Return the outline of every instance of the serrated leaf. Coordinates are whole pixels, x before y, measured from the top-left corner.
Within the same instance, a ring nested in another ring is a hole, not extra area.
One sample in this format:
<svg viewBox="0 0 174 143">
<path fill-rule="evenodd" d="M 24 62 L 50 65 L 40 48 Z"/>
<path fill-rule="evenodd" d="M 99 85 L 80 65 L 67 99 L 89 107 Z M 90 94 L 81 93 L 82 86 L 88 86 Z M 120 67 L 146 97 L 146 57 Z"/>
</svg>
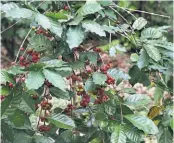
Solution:
<svg viewBox="0 0 174 143">
<path fill-rule="evenodd" d="M 13 9 L 6 11 L 6 13 L 5 17 L 11 17 L 16 19 L 17 18 L 24 18 L 31 19 L 32 17 L 35 13 L 32 11 L 28 9 L 24 8 L 13 8 Z"/>
<path fill-rule="evenodd" d="M 54 143 L 50 138 L 45 136 L 39 135 L 35 135 L 33 138 L 33 142 L 36 143 Z"/>
<path fill-rule="evenodd" d="M 152 45 L 144 45 L 144 48 L 149 56 L 149 58 L 150 56 L 153 60 L 158 61 L 161 59 L 161 56 L 158 49 Z"/>
<path fill-rule="evenodd" d="M 67 129 L 71 129 L 75 127 L 75 124 L 73 120 L 69 117 L 63 114 L 54 114 L 50 117 L 48 117 L 48 120 L 53 124 L 60 128 Z"/>
<path fill-rule="evenodd" d="M 106 36 L 106 33 L 105 32 L 99 24 L 93 21 L 83 21 L 82 23 L 82 27 L 86 29 L 85 32 L 88 32 L 89 31 L 96 34 L 100 36 Z"/>
<path fill-rule="evenodd" d="M 168 50 L 173 51 L 174 51 L 174 50 L 173 46 L 174 47 L 173 43 L 169 42 L 165 40 L 148 40 L 148 43 L 153 45 L 157 47 L 161 47 Z"/>
<path fill-rule="evenodd" d="M 41 84 L 43 84 L 45 79 L 43 73 L 40 71 L 30 71 L 25 81 L 26 87 L 29 89 L 37 89 L 43 85 Z"/>
<path fill-rule="evenodd" d="M 89 58 L 90 63 L 95 64 L 97 63 L 97 56 L 99 56 L 95 53 L 93 52 L 88 52 L 87 54 L 88 60 Z"/>
<path fill-rule="evenodd" d="M 45 37 L 46 36 L 41 35 L 37 35 L 30 40 L 28 45 L 27 48 L 31 48 L 34 49 L 34 50 L 39 52 L 47 50 L 52 50 L 52 42 Z"/>
<path fill-rule="evenodd" d="M 66 84 L 63 78 L 58 72 L 46 69 L 44 69 L 43 72 L 45 76 L 46 79 L 56 87 L 57 87 L 62 90 L 65 91 L 67 91 L 65 89 L 67 88 Z"/>
<path fill-rule="evenodd" d="M 142 17 L 140 17 L 137 19 L 136 20 L 133 24 L 132 27 L 135 29 L 140 30 L 147 24 L 147 20 Z"/>
<path fill-rule="evenodd" d="M 143 133 L 150 134 L 154 134 L 158 133 L 158 129 L 157 127 L 152 120 L 151 120 L 145 116 L 141 115 L 125 115 L 127 116 L 123 116 L 128 120 L 136 127 L 140 130 L 142 130 L 145 132 Z"/>
<path fill-rule="evenodd" d="M 54 96 L 58 98 L 66 99 L 70 99 L 69 93 L 66 91 L 65 92 L 59 89 L 60 88 L 53 87 L 51 89 L 50 87 L 50 92 L 52 96 Z"/>
<path fill-rule="evenodd" d="M 97 73 L 95 73 L 92 75 L 93 81 L 95 84 L 99 84 L 100 85 L 104 84 L 107 79 L 107 76 L 104 74 L 96 72 Z"/>
<path fill-rule="evenodd" d="M 121 70 L 117 69 L 110 69 L 107 71 L 107 75 L 108 74 L 112 77 L 116 79 L 114 80 L 122 79 L 126 80 L 130 79 L 130 76 L 128 74 Z"/>
<path fill-rule="evenodd" d="M 136 108 L 143 106 L 144 106 L 148 105 L 151 101 L 151 99 L 148 95 L 142 94 L 135 94 L 127 96 L 124 100 L 124 104 L 125 104 L 131 107 Z"/>
<path fill-rule="evenodd" d="M 25 94 L 22 95 L 22 100 L 19 106 L 19 109 L 27 113 L 31 113 L 30 114 L 35 112 L 35 103 L 31 96 L 30 95 L 25 93 Z"/>
<path fill-rule="evenodd" d="M 104 9 L 99 5 L 101 4 L 99 4 L 95 1 L 88 1 L 76 12 L 80 15 L 85 16 L 86 15 L 95 13 L 101 10 L 102 9 Z"/>
<path fill-rule="evenodd" d="M 148 65 L 149 61 L 149 57 L 147 53 L 143 48 L 140 52 L 139 61 L 138 59 L 137 66 L 141 69 L 146 66 Z"/>
<path fill-rule="evenodd" d="M 142 39 L 146 39 L 150 38 L 155 39 L 162 37 L 162 33 L 158 30 L 154 28 L 148 28 L 144 29 L 141 33 L 141 37 Z"/>
<path fill-rule="evenodd" d="M 72 49 L 79 46 L 83 41 L 84 37 L 85 39 L 84 32 L 82 29 L 83 28 L 78 27 L 72 28 L 74 27 L 70 27 L 67 32 L 66 34 L 67 38 L 66 41 L 68 44 L 70 48 L 71 49 Z"/>
<path fill-rule="evenodd" d="M 110 143 L 126 143 L 126 136 L 121 125 L 118 125 L 115 130 L 116 131 L 112 132 L 110 141 L 112 142 Z"/>
</svg>

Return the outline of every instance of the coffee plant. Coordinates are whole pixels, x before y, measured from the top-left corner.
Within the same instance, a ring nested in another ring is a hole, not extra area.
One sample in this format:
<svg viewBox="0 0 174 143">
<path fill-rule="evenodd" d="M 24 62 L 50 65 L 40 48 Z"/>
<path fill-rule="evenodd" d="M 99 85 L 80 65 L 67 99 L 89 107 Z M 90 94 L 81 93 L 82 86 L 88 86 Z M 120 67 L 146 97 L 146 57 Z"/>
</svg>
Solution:
<svg viewBox="0 0 174 143">
<path fill-rule="evenodd" d="M 118 6 L 116 2 L 108 1 L 96 1 L 49 1 L 48 10 L 38 10 L 44 1 L 39 2 L 38 6 L 34 6 L 33 2 L 22 1 L 1 3 L 1 14 L 8 19 L 13 19 L 17 21 L 30 22 L 30 28 L 20 46 L 14 61 L 8 69 L 1 69 L 1 138 L 3 143 L 106 143 L 138 143 L 147 142 L 172 143 L 173 125 L 172 113 L 173 75 L 173 43 L 169 42 L 165 36 L 170 26 L 148 27 L 149 21 L 142 17 L 137 17 L 131 13 L 131 10 Z M 103 58 L 103 53 L 108 53 L 112 56 L 117 56 L 117 54 L 126 52 L 125 48 L 117 45 L 116 39 L 123 37 L 132 43 L 134 47 L 131 51 L 130 62 L 131 66 L 128 72 L 118 67 L 114 67 L 111 60 L 105 61 Z M 133 86 L 140 83 L 148 89 L 155 88 L 153 95 L 149 96 L 146 91 L 140 92 Z M 121 12 L 128 13 L 132 18 L 132 23 L 122 16 Z M 89 40 L 97 41 L 97 43 L 88 44 Z M 169 18 L 166 16 L 160 15 L 161 18 Z M 117 21 L 119 17 L 123 20 L 121 22 Z M 147 13 L 156 16 L 160 16 L 153 13 Z M 65 103 L 66 107 L 61 105 Z"/>
</svg>

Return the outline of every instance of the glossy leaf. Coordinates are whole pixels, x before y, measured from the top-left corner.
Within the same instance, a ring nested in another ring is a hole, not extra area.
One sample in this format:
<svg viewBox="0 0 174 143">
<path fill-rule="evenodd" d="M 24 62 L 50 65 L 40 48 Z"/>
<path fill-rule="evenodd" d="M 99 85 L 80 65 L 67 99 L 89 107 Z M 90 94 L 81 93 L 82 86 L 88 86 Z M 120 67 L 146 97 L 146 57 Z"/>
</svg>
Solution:
<svg viewBox="0 0 174 143">
<path fill-rule="evenodd" d="M 48 119 L 51 123 L 55 125 L 59 128 L 68 129 L 74 128 L 75 126 L 75 124 L 73 120 L 69 117 L 63 114 L 54 114 L 50 117 L 48 117 Z"/>
<path fill-rule="evenodd" d="M 115 80 L 121 79 L 126 80 L 130 79 L 130 76 L 128 74 L 121 70 L 114 68 L 116 69 L 110 69 L 107 71 L 107 75 L 108 73 L 111 77 L 115 78 Z"/>
<path fill-rule="evenodd" d="M 140 69 L 141 69 L 146 66 L 148 65 L 149 61 L 149 57 L 147 53 L 143 48 L 140 52 L 139 61 L 138 59 L 137 65 L 139 68 Z"/>
<path fill-rule="evenodd" d="M 58 88 L 54 87 L 52 87 L 51 89 L 50 87 L 50 92 L 52 96 L 54 96 L 58 98 L 66 99 L 70 99 L 69 93 L 67 91 L 63 91 Z"/>
<path fill-rule="evenodd" d="M 157 87 L 155 87 L 155 91 L 153 97 L 154 95 L 154 99 L 156 103 L 159 103 L 163 96 L 163 90 L 161 88 Z"/>
<path fill-rule="evenodd" d="M 126 143 L 126 136 L 121 125 L 118 125 L 115 130 L 116 131 L 112 132 L 111 137 L 111 143 Z"/>
<path fill-rule="evenodd" d="M 150 134 L 154 134 L 158 133 L 158 129 L 157 127 L 152 120 L 151 121 L 148 117 L 141 115 L 125 115 L 127 116 L 123 116 L 128 120 L 136 127 L 140 130 L 142 130 L 145 132 L 143 133 Z"/>
<path fill-rule="evenodd" d="M 146 51 L 150 58 L 151 57 L 153 60 L 158 61 L 161 59 L 161 56 L 157 48 L 151 45 L 145 45 L 144 47 Z"/>
<path fill-rule="evenodd" d="M 35 135 L 33 138 L 33 143 L 54 143 L 53 140 L 52 140 L 48 137 L 40 135 Z"/>
<path fill-rule="evenodd" d="M 141 33 L 141 38 L 144 39 L 153 38 L 154 39 L 162 37 L 162 33 L 158 30 L 155 28 L 148 28 L 144 29 Z"/>
<path fill-rule="evenodd" d="M 90 63 L 95 64 L 97 63 L 97 54 L 93 52 L 88 52 L 87 54 L 88 60 L 89 58 Z"/>
<path fill-rule="evenodd" d="M 1 70 L 0 73 L 1 71 L 0 75 L 1 73 L 0 77 L 1 79 L 1 83 L 10 82 L 15 83 L 14 78 L 12 74 L 10 74 L 4 70 Z"/>
</svg>

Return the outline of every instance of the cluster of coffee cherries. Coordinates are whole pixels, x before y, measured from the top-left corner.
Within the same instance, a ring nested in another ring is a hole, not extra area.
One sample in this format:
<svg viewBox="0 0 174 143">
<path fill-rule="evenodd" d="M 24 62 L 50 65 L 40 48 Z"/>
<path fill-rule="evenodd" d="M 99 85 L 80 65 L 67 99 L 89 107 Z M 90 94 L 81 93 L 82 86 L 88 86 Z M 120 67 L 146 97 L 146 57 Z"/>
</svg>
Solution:
<svg viewBox="0 0 174 143">
<path fill-rule="evenodd" d="M 75 82 L 76 81 L 81 82 L 82 80 L 82 78 L 77 75 L 73 74 L 65 78 L 68 80 L 73 79 L 71 80 Z"/>
<path fill-rule="evenodd" d="M 100 70 L 102 73 L 106 74 L 108 69 L 112 67 L 111 66 L 109 62 L 108 64 L 102 65 L 100 69 Z"/>
<path fill-rule="evenodd" d="M 82 100 L 80 101 L 80 105 L 83 107 L 85 107 L 89 105 L 90 100 L 90 96 L 86 94 L 82 96 Z"/>
<path fill-rule="evenodd" d="M 46 30 L 41 27 L 40 27 L 36 29 L 36 27 L 34 26 L 32 26 L 32 29 L 36 31 L 34 32 L 38 35 L 42 35 L 41 34 L 49 38 L 52 37 L 50 33 Z"/>
<path fill-rule="evenodd" d="M 111 76 L 107 74 L 107 78 L 106 82 L 108 85 L 113 84 L 115 83 L 115 79 L 111 77 Z"/>
<path fill-rule="evenodd" d="M 97 88 L 95 92 L 94 90 L 94 94 L 97 94 L 97 100 L 96 98 L 94 104 L 100 104 L 109 100 L 109 98 L 105 93 L 105 89 L 103 88 Z"/>
<path fill-rule="evenodd" d="M 39 131 L 43 132 L 48 131 L 52 130 L 50 129 L 52 128 L 48 125 L 40 125 L 39 127 Z"/>
<path fill-rule="evenodd" d="M 20 56 L 19 59 L 19 65 L 22 66 L 27 67 L 28 66 L 32 63 L 37 63 L 40 59 L 40 53 L 39 53 L 35 51 L 34 52 L 32 48 L 29 48 L 26 53 L 29 55 L 27 56 L 27 57 L 27 58 L 23 56 Z M 30 57 L 32 58 L 28 57 L 28 56 L 32 56 Z"/>
<path fill-rule="evenodd" d="M 66 108 L 65 107 L 64 111 L 68 116 L 71 115 L 72 110 L 76 109 L 76 107 L 74 105 L 70 104 L 68 104 Z"/>
</svg>

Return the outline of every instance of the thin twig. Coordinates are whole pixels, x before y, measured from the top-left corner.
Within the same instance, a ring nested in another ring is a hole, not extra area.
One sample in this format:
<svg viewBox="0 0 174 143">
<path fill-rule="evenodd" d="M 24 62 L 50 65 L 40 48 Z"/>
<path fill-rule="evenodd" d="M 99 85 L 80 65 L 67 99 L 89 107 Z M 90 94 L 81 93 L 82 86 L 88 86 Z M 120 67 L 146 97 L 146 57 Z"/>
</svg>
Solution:
<svg viewBox="0 0 174 143">
<path fill-rule="evenodd" d="M 123 7 L 119 7 L 130 11 L 139 12 L 139 13 L 145 13 L 145 14 L 156 15 L 156 16 L 161 16 L 161 17 L 170 18 L 170 16 L 166 16 L 166 15 L 160 15 L 161 14 L 151 13 L 146 11 L 141 11 L 141 10 L 134 10 L 135 9 L 123 8 Z M 114 6 L 110 6 L 110 7 L 117 7 L 115 5 Z M 118 7 L 118 6 L 117 6 Z"/>
<path fill-rule="evenodd" d="M 28 37 L 31 31 L 32 31 L 32 27 L 28 32 L 22 43 L 19 48 L 18 52 L 16 56 L 15 62 L 16 62 L 20 52 L 20 48 L 23 47 L 24 43 Z"/>
<path fill-rule="evenodd" d="M 17 24 L 21 21 L 21 19 L 19 20 L 7 28 L 5 30 L 1 31 L 1 34 L 11 28 Z"/>
<path fill-rule="evenodd" d="M 120 104 L 120 109 L 121 119 L 121 123 L 123 123 L 123 115 L 121 103 Z"/>
<path fill-rule="evenodd" d="M 110 32 L 109 35 L 109 47 L 110 49 L 111 40 L 111 36 L 112 36 Z M 110 25 L 110 20 L 108 19 L 109 27 Z"/>
<path fill-rule="evenodd" d="M 42 1 L 35 9 L 36 11 L 38 7 L 42 5 L 45 1 Z"/>
</svg>

